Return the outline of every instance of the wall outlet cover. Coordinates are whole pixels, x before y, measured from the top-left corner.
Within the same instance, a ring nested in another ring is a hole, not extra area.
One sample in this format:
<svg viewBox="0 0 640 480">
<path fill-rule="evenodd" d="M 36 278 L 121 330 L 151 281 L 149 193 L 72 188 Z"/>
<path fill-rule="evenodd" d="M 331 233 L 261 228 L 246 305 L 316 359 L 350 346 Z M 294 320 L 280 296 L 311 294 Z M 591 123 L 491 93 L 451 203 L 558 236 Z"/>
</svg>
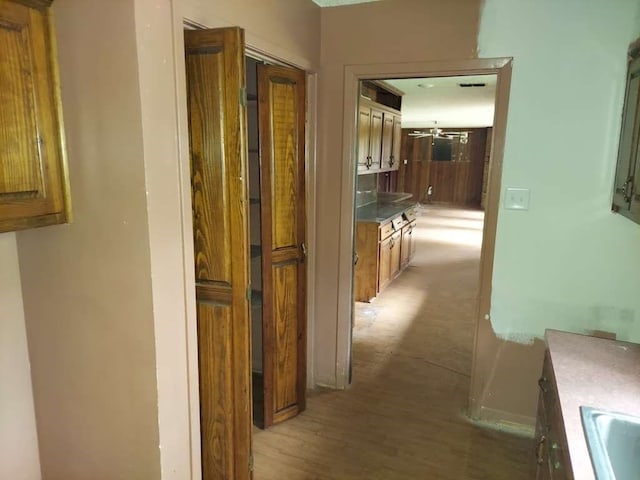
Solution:
<svg viewBox="0 0 640 480">
<path fill-rule="evenodd" d="M 507 187 L 505 192 L 504 205 L 505 209 L 516 210 L 529 210 L 530 190 L 525 188 L 519 188 Z"/>
</svg>

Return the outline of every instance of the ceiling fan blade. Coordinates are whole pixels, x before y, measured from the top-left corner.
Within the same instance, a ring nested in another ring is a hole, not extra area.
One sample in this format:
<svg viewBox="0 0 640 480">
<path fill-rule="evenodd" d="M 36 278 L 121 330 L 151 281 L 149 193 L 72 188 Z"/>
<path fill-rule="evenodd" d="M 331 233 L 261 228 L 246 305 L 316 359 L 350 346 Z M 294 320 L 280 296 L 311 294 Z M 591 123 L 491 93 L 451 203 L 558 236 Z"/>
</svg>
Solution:
<svg viewBox="0 0 640 480">
<path fill-rule="evenodd" d="M 419 138 L 427 137 L 429 136 L 433 136 L 433 134 L 431 133 L 426 132 L 414 131 L 415 132 L 410 132 L 408 135 L 412 137 Z"/>
</svg>

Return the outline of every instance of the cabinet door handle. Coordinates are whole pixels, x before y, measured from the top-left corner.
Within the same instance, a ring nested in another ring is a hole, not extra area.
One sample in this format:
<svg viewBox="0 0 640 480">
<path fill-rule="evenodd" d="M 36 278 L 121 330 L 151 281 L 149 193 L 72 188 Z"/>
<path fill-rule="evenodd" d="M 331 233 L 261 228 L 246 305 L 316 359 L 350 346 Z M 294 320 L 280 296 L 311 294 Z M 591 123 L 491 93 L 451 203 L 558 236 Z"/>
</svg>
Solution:
<svg viewBox="0 0 640 480">
<path fill-rule="evenodd" d="M 366 158 L 366 162 L 365 164 L 367 168 L 370 168 L 372 165 L 372 158 L 371 156 L 367 156 Z"/>
<path fill-rule="evenodd" d="M 631 201 L 632 197 L 633 183 L 633 177 L 628 177 L 628 178 L 621 188 L 624 199 L 627 202 Z"/>
<path fill-rule="evenodd" d="M 300 248 L 301 248 L 302 256 L 302 260 L 304 261 L 307 257 L 307 250 L 306 246 L 304 242 L 302 242 Z"/>
<path fill-rule="evenodd" d="M 354 266 L 358 264 L 359 258 L 359 256 L 357 252 L 354 252 Z"/>
<path fill-rule="evenodd" d="M 539 388 L 541 389 L 543 393 L 548 393 L 548 389 L 546 385 L 548 381 L 546 377 L 542 376 L 538 381 Z"/>
<path fill-rule="evenodd" d="M 544 463 L 544 445 L 546 441 L 546 436 L 542 435 L 539 440 L 537 444 L 536 453 L 536 458 L 537 464 L 541 465 L 542 464 Z"/>
</svg>

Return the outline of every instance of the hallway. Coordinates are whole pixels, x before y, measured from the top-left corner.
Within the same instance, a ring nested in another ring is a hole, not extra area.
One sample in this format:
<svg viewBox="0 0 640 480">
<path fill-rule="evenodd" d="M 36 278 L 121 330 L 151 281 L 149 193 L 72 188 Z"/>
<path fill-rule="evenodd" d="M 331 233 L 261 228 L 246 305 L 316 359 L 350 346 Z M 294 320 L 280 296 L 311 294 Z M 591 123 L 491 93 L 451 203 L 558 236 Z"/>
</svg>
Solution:
<svg viewBox="0 0 640 480">
<path fill-rule="evenodd" d="M 255 480 L 344 480 L 351 479 L 518 480 L 527 478 L 529 454 L 532 440 L 474 426 L 464 415 L 468 396 L 473 340 L 473 324 L 483 213 L 479 211 L 423 207 L 414 234 L 417 245 L 416 254 L 409 267 L 371 304 L 357 303 L 353 350 L 353 385 L 346 391 L 317 390 L 308 394 L 307 411 L 296 418 L 266 431 L 254 430 Z"/>
</svg>

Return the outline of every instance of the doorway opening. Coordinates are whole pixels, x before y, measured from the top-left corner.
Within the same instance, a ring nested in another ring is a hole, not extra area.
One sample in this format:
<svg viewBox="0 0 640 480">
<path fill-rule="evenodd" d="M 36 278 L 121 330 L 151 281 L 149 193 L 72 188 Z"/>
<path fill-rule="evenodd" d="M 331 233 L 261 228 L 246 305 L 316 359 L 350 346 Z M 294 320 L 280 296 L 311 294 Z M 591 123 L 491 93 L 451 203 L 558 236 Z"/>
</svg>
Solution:
<svg viewBox="0 0 640 480">
<path fill-rule="evenodd" d="M 356 376 L 367 369 L 357 356 L 370 357 L 369 349 L 390 349 L 401 345 L 406 354 L 449 370 L 469 379 L 471 375 L 474 327 L 479 286 L 479 269 L 485 208 L 491 167 L 491 151 L 497 75 L 479 75 L 360 80 L 358 88 L 354 233 L 354 304 L 352 330 L 353 362 Z M 424 345 L 416 345 L 406 337 L 420 337 Z M 380 338 L 372 338 L 376 331 Z"/>
<path fill-rule="evenodd" d="M 354 194 L 356 186 L 357 155 L 355 146 L 358 140 L 357 123 L 352 120 L 357 118 L 361 81 L 384 79 L 436 78 L 487 75 L 496 75 L 495 114 L 492 133 L 491 162 L 486 188 L 485 209 L 479 272 L 479 287 L 473 325 L 473 347 L 468 409 L 469 416 L 478 417 L 479 402 L 486 380 L 482 374 L 484 370 L 478 364 L 478 342 L 491 332 L 489 317 L 492 272 L 504 143 L 506 127 L 512 58 L 496 58 L 402 64 L 354 65 L 345 67 L 344 132 L 343 150 L 345 158 L 351 158 L 352 162 L 346 162 L 343 171 L 342 193 L 344 200 L 341 211 L 340 262 L 337 334 L 338 345 L 336 362 L 338 366 L 337 385 L 343 388 L 349 384 L 352 356 L 353 298 L 354 291 L 353 276 L 356 198 Z"/>
</svg>

